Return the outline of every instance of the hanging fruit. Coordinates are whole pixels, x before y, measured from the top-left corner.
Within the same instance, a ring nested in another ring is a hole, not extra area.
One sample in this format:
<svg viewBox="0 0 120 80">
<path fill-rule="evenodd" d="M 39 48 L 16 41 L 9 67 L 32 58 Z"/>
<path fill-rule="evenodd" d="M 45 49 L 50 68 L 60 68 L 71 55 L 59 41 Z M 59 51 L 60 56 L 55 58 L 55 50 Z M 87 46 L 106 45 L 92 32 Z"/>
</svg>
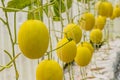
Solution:
<svg viewBox="0 0 120 80">
<path fill-rule="evenodd" d="M 78 25 L 73 23 L 71 23 L 67 25 L 64 29 L 64 37 L 73 39 L 76 43 L 76 44 L 80 42 L 82 35 L 82 31 Z"/>
<path fill-rule="evenodd" d="M 102 35 L 103 37 L 102 32 L 100 29 L 93 29 L 90 33 L 90 39 L 93 43 L 97 44 L 101 42 L 102 40 Z"/>
<path fill-rule="evenodd" d="M 99 3 L 98 6 L 98 15 L 105 16 L 105 17 L 109 17 L 109 19 L 112 15 L 113 11 L 113 7 L 111 3 L 107 1 L 103 1 Z"/>
<path fill-rule="evenodd" d="M 36 72 L 36 80 L 63 80 L 63 71 L 59 64 L 55 61 L 53 60 L 44 60 L 40 62 L 37 67 Z"/>
<path fill-rule="evenodd" d="M 79 19 L 81 28 L 87 31 L 88 31 L 92 30 L 95 24 L 95 20 L 94 15 L 88 12 L 87 12 L 83 14 L 82 13 L 80 20 Z"/>
<path fill-rule="evenodd" d="M 80 66 L 82 67 L 86 66 L 90 63 L 92 55 L 90 50 L 86 47 L 82 46 L 78 46 L 77 49 L 77 53 L 75 58 L 75 62 Z"/>
<path fill-rule="evenodd" d="M 112 14 L 111 19 L 114 19 L 120 17 L 120 7 L 117 5 L 116 5 L 113 10 L 113 16 Z"/>
<path fill-rule="evenodd" d="M 91 52 L 92 55 L 94 53 L 94 49 L 92 45 L 88 42 L 82 42 L 82 43 L 77 46 L 80 47 L 87 47 Z"/>
<path fill-rule="evenodd" d="M 18 44 L 20 49 L 25 56 L 31 59 L 37 59 L 43 56 L 47 50 L 49 42 L 49 36 L 48 31 L 45 24 L 42 22 L 38 20 L 28 20 L 24 22 L 20 27 L 18 34 Z"/>
<path fill-rule="evenodd" d="M 60 60 L 62 60 L 64 62 L 68 63 L 73 61 L 76 55 L 77 49 L 76 44 L 74 40 L 69 40 L 66 38 L 64 38 L 58 42 L 57 47 L 58 48 L 60 48 L 56 50 L 58 58 L 60 58 Z M 62 47 L 61 48 L 61 46 L 62 46 Z"/>
<path fill-rule="evenodd" d="M 94 28 L 96 28 L 102 30 L 103 30 L 106 23 L 106 18 L 102 16 L 99 15 L 95 20 L 95 24 Z"/>
</svg>

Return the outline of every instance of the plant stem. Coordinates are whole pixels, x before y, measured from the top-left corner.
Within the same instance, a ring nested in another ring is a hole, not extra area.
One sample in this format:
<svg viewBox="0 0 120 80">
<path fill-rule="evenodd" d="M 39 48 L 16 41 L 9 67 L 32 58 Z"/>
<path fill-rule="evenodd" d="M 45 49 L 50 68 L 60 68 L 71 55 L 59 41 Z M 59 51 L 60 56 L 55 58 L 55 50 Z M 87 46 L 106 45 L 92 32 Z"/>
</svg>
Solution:
<svg viewBox="0 0 120 80">
<path fill-rule="evenodd" d="M 67 4 L 67 0 L 65 0 L 66 8 L 66 13 L 67 19 L 69 24 L 70 22 L 69 12 Z"/>
<path fill-rule="evenodd" d="M 71 41 L 70 39 L 69 41 L 58 47 L 48 52 L 45 53 L 48 53 L 52 52 L 62 47 Z"/>
<path fill-rule="evenodd" d="M 71 68 L 71 66 L 68 62 L 68 68 L 69 76 L 69 80 L 73 80 L 71 78 L 71 70 L 70 72 Z"/>
<path fill-rule="evenodd" d="M 61 0 L 59 2 L 60 4 L 59 9 L 60 17 L 61 27 L 61 31 L 64 32 L 63 31 L 64 24 L 62 18 L 63 20 L 62 15 L 62 1 Z M 61 35 L 61 39 L 63 36 L 63 34 L 62 32 Z"/>
<path fill-rule="evenodd" d="M 39 17 L 42 22 L 43 20 L 43 7 L 41 7 L 39 13 Z M 39 6 L 43 6 L 43 0 L 37 0 L 38 7 Z"/>
<path fill-rule="evenodd" d="M 4 50 L 4 51 L 10 58 L 12 61 L 12 57 L 8 51 Z"/>
<path fill-rule="evenodd" d="M 4 21 L 0 16 L 0 20 L 6 25 L 6 21 Z"/>
<path fill-rule="evenodd" d="M 8 66 L 15 61 L 15 59 L 22 53 L 20 53 L 16 55 L 10 62 L 5 65 Z M 2 67 L 1 69 L 0 67 L 0 73 L 2 71 L 7 67 Z"/>
<path fill-rule="evenodd" d="M 51 2 L 51 3 L 40 6 L 35 9 L 32 10 L 32 12 L 36 11 L 44 7 L 52 5 L 57 1 L 55 0 Z"/>
<path fill-rule="evenodd" d="M 0 8 L 4 9 L 13 10 L 14 10 L 14 12 L 18 11 L 25 12 L 32 12 L 30 11 L 25 10 L 14 8 L 6 8 L 5 6 L 3 7 L 0 6 Z"/>
<path fill-rule="evenodd" d="M 16 11 L 14 14 L 14 36 L 15 36 L 14 40 L 14 44 L 16 44 L 17 40 L 17 36 L 16 29 Z"/>
<path fill-rule="evenodd" d="M 12 46 L 12 49 L 13 57 L 15 57 L 14 44 L 12 37 L 12 32 L 11 34 L 10 26 L 8 20 L 9 22 L 7 12 L 3 12 L 5 13 L 6 20 L 6 24 L 10 38 Z M 15 60 L 13 62 L 15 70 L 16 76 L 16 80 L 18 80 L 19 77 L 16 65 Z M 1 1 L 4 8 L 5 6 L 4 1 L 2 0 Z"/>
<path fill-rule="evenodd" d="M 0 67 L 5 68 L 9 68 L 13 65 L 6 66 L 0 65 Z"/>
<path fill-rule="evenodd" d="M 51 27 L 50 22 L 50 18 L 49 13 L 50 15 L 50 8 L 52 8 L 48 6 L 48 14 L 47 12 L 48 18 L 48 23 L 49 33 L 49 37 L 50 47 L 50 51 L 52 51 L 52 47 L 51 34 L 51 30 L 50 32 Z M 52 52 L 49 52 L 48 55 L 48 59 L 51 59 L 52 57 Z M 49 4 L 49 0 L 47 0 L 47 6 Z"/>
<path fill-rule="evenodd" d="M 74 71 L 73 66 L 71 67 L 72 71 L 72 80 L 74 80 Z"/>
</svg>

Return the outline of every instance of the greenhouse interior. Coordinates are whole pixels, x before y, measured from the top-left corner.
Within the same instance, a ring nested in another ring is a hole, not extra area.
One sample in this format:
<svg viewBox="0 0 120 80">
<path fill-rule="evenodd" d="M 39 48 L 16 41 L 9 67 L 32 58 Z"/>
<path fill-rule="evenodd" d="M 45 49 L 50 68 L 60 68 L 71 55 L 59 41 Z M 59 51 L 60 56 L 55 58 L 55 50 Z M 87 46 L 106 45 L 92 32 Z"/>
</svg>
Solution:
<svg viewBox="0 0 120 80">
<path fill-rule="evenodd" d="M 0 80 L 120 80 L 120 22 L 120 0 L 0 0 Z"/>
</svg>

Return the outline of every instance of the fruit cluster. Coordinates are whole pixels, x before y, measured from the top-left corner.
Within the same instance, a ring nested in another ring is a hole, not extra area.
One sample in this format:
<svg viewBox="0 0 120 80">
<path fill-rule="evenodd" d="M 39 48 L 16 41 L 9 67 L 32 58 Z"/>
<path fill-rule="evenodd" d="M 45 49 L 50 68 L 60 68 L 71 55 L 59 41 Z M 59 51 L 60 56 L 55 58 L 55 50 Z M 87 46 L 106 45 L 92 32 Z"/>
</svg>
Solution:
<svg viewBox="0 0 120 80">
<path fill-rule="evenodd" d="M 56 51 L 58 58 L 62 61 L 66 63 L 71 63 L 69 62 L 75 61 L 78 65 L 82 67 L 87 66 L 90 62 L 92 58 L 92 56 L 94 52 L 94 47 L 91 45 L 90 40 L 92 43 L 97 44 L 101 43 L 103 36 L 102 30 L 104 29 L 106 23 L 106 19 L 108 19 L 108 18 L 112 20 L 118 17 L 120 17 L 120 8 L 117 4 L 113 9 L 113 5 L 110 2 L 106 1 L 98 1 L 95 6 L 95 10 L 97 13 L 96 19 L 95 17 L 92 13 L 88 12 L 84 12 L 81 16 L 80 14 L 79 22 L 78 24 L 74 23 L 75 22 L 70 23 L 64 27 L 63 32 L 64 37 L 60 40 L 59 41 L 56 46 Z M 45 24 L 42 22 L 38 20 L 26 20 L 21 26 L 19 30 L 18 37 L 18 43 L 19 47 L 22 52 L 27 58 L 34 59 L 38 59 L 42 57 L 46 53 L 49 43 L 49 33 L 47 28 Z M 39 80 L 63 80 L 63 71 L 59 64 L 54 60 L 44 60 L 40 62 L 36 70 L 36 79 Z M 89 40 L 89 41 L 85 41 L 81 42 L 82 37 L 82 30 L 85 31 L 90 31 Z"/>
</svg>

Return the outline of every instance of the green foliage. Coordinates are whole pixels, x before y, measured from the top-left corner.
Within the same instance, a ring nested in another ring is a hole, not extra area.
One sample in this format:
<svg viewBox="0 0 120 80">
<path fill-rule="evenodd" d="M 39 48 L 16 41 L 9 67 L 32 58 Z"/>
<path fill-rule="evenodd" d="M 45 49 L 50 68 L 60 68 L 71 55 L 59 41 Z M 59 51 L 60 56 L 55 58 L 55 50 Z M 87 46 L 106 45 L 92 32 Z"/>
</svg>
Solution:
<svg viewBox="0 0 120 80">
<path fill-rule="evenodd" d="M 43 14 L 39 12 L 41 11 L 36 10 L 38 11 L 30 12 L 28 12 L 28 19 L 38 19 L 39 20 L 42 15 Z"/>
<path fill-rule="evenodd" d="M 40 7 L 42 4 L 40 3 L 42 2 L 38 2 L 34 3 L 34 6 L 30 5 L 28 8 L 28 9 L 34 11 L 28 12 L 28 19 L 33 19 L 42 20 L 43 18 L 43 7 Z M 32 10 L 34 9 L 34 7 L 38 7 L 40 8 L 36 9 L 37 10 Z"/>
<path fill-rule="evenodd" d="M 67 2 L 64 0 L 56 0 L 54 5 L 53 6 L 54 18 L 53 17 L 54 21 L 60 21 L 60 16 L 61 18 L 60 13 L 60 12 L 63 13 L 65 12 L 68 7 L 69 10 L 72 6 L 72 0 L 67 0 Z M 53 0 L 49 1 L 51 2 L 55 1 Z M 67 8 L 66 7 L 67 4 Z"/>
<path fill-rule="evenodd" d="M 46 3 L 45 6 L 44 5 L 43 10 L 46 14 L 47 16 L 48 14 L 48 7 Z"/>
<path fill-rule="evenodd" d="M 70 9 L 72 6 L 72 0 L 66 0 L 68 1 L 64 0 L 50 0 L 50 3 L 55 3 L 51 5 L 53 9 L 52 10 L 54 15 L 53 16 L 53 20 L 56 21 L 60 21 L 61 17 L 61 15 L 60 14 L 65 12 L 67 10 L 65 9 Z M 6 8 L 8 8 L 3 10 L 9 12 L 17 12 L 25 8 L 26 7 L 28 7 L 30 11 L 31 10 L 33 9 L 29 7 L 34 3 L 34 4 L 38 3 L 37 0 L 12 0 L 8 2 Z M 48 17 L 48 4 L 47 3 L 43 5 L 45 6 L 40 8 L 42 9 L 38 9 L 37 11 L 29 12 L 28 13 L 28 19 L 38 19 L 42 16 L 43 12 L 44 11 Z M 9 9 L 10 8 L 15 8 L 13 9 Z M 37 7 L 36 4 L 35 6 Z"/>
<path fill-rule="evenodd" d="M 7 3 L 7 7 L 5 8 L 11 8 L 22 9 L 37 1 L 38 0 L 12 0 Z M 4 9 L 4 10 L 8 12 L 13 12 L 18 11 L 20 10 L 16 10 Z"/>
</svg>

